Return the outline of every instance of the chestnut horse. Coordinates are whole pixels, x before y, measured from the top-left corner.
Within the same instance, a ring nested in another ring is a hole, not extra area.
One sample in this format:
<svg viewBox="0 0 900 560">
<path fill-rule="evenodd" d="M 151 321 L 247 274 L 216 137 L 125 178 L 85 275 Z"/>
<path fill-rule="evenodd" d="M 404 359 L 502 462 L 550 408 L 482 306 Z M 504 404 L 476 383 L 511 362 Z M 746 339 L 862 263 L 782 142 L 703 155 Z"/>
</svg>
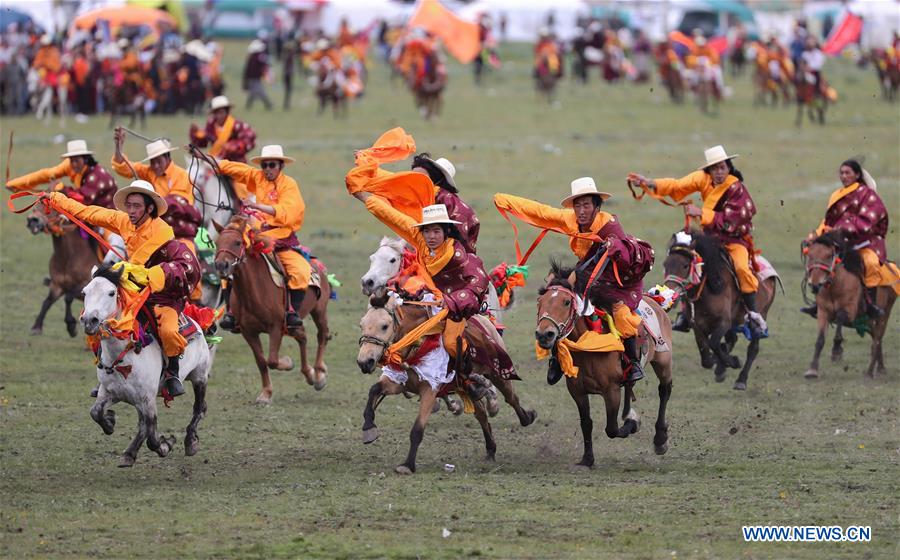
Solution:
<svg viewBox="0 0 900 560">
<path fill-rule="evenodd" d="M 712 236 L 696 233 L 691 234 L 691 244 L 687 245 L 677 242 L 674 235 L 664 264 L 665 285 L 675 290 L 680 298 L 689 299 L 693 306 L 693 329 L 703 368 L 714 368 L 716 382 L 724 382 L 727 368 L 742 368 L 740 359 L 730 354 L 737 339 L 736 329 L 744 325 L 746 313 L 737 280 L 730 260 L 719 240 Z M 773 276 L 760 282 L 757 294 L 757 311 L 765 318 L 774 300 L 777 277 Z M 734 390 L 746 390 L 750 370 L 759 350 L 759 338 L 752 338 L 749 343 L 743 367 L 733 386 Z"/>
<path fill-rule="evenodd" d="M 268 368 L 291 370 L 294 364 L 289 356 L 279 357 L 280 345 L 285 332 L 297 341 L 300 349 L 301 370 L 308 384 L 313 385 L 317 391 L 325 388 L 327 369 L 324 359 L 324 352 L 329 336 L 327 308 L 332 288 L 320 269 L 321 285 L 318 290 L 310 286 L 297 313 L 302 317 L 311 316 L 317 328 L 317 349 L 314 368 L 309 365 L 307 357 L 307 338 L 305 326 L 285 330 L 285 288 L 275 284 L 264 256 L 249 245 L 250 227 L 246 216 L 237 215 L 224 227 L 214 223 L 219 233 L 215 263 L 216 270 L 221 278 L 228 278 L 232 283 L 230 306 L 241 333 L 251 348 L 261 376 L 262 389 L 255 402 L 261 404 L 270 404 L 273 391 Z M 268 357 L 264 356 L 260 337 L 260 333 L 267 333 L 269 340 Z M 313 260 L 313 266 L 320 266 Z"/>
<path fill-rule="evenodd" d="M 639 413 L 631 406 L 633 395 L 633 384 L 626 384 L 624 404 L 622 411 L 623 425 L 619 428 L 617 417 L 621 398 L 623 373 L 620 352 L 588 352 L 572 351 L 574 365 L 579 369 L 576 377 L 566 376 L 566 386 L 578 409 L 584 444 L 583 456 L 578 465 L 590 468 L 594 463 L 592 436 L 593 422 L 590 415 L 589 394 L 599 394 L 604 398 L 607 420 L 605 432 L 609 438 L 626 438 L 640 429 Z M 535 335 L 538 345 L 548 351 L 565 338 L 576 342 L 589 328 L 585 318 L 579 313 L 574 289 L 575 277 L 573 270 L 554 263 L 546 284 L 539 292 Z M 668 346 L 666 351 L 657 350 L 653 335 L 646 332 L 646 327 L 641 326 L 642 334 L 650 340 L 645 354 L 658 379 L 659 406 L 653 443 L 657 455 L 665 454 L 668 449 L 668 425 L 665 418 L 667 404 L 672 392 L 672 335 L 671 324 L 665 312 L 654 300 L 644 297 L 658 320 L 660 331 L 659 335 Z"/>
<path fill-rule="evenodd" d="M 416 105 L 422 117 L 429 121 L 432 117 L 440 115 L 443 105 L 442 95 L 447 83 L 447 72 L 435 51 L 426 55 L 423 61 L 424 71 L 420 77 L 415 69 L 410 72 L 409 86 L 414 95 Z"/>
<path fill-rule="evenodd" d="M 77 332 L 77 321 L 72 313 L 71 307 L 74 299 L 83 299 L 82 290 L 91 280 L 91 269 L 100 262 L 95 242 L 83 235 L 77 226 L 55 212 L 48 216 L 41 211 L 34 210 L 27 219 L 27 227 L 32 234 L 47 233 L 51 235 L 53 250 L 49 263 L 49 291 L 31 329 L 31 334 L 40 335 L 43 331 L 43 322 L 48 311 L 55 301 L 64 296 L 65 306 L 65 321 L 69 335 L 74 338 Z"/>
<path fill-rule="evenodd" d="M 879 319 L 865 316 L 866 305 L 865 288 L 862 280 L 864 265 L 857 251 L 853 250 L 840 231 L 833 230 L 815 239 L 810 246 L 805 258 L 806 274 L 803 283 L 811 287 L 817 307 L 818 334 L 813 359 L 805 375 L 807 379 L 819 378 L 819 359 L 825 343 L 825 338 L 829 323 L 836 324 L 836 334 L 833 342 L 831 358 L 835 363 L 843 357 L 841 326 L 852 326 L 868 330 L 872 337 L 870 362 L 865 372 L 865 376 L 885 375 L 882 341 L 889 320 L 892 307 L 897 297 L 890 286 L 880 286 L 876 292 L 876 304 L 885 312 Z"/>
<path fill-rule="evenodd" d="M 427 319 L 431 312 L 423 305 L 401 305 L 381 287 L 369 298 L 370 307 L 360 322 L 362 334 L 359 342 L 358 365 L 362 373 L 371 373 L 384 357 L 388 347 Z M 420 396 L 419 412 L 410 433 L 410 446 L 406 460 L 394 470 L 401 475 L 415 473 L 417 450 L 422 441 L 426 425 L 431 414 L 437 410 L 438 391 L 427 381 L 419 378 L 414 369 L 404 362 L 412 356 L 419 346 L 415 344 L 400 352 L 409 378 L 403 386 L 384 375 L 370 388 L 364 414 L 363 443 L 372 443 L 378 438 L 378 431 L 374 421 L 376 409 L 385 396 L 409 392 Z M 515 411 L 522 426 L 528 426 L 538 417 L 535 411 L 522 409 L 511 381 L 483 372 L 475 372 L 484 374 L 503 395 L 506 401 Z M 496 445 L 488 419 L 489 413 L 485 398 L 475 402 L 475 415 L 483 430 L 488 461 L 495 459 Z M 482 320 L 477 316 L 468 321 Z"/>
</svg>

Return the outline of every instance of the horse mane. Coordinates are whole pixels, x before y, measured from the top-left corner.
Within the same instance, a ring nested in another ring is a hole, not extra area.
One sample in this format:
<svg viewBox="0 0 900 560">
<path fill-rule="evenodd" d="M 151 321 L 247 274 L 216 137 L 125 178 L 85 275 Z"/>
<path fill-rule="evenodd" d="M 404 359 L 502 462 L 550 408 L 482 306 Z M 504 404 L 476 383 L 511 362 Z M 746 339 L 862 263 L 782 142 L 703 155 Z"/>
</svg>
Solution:
<svg viewBox="0 0 900 560">
<path fill-rule="evenodd" d="M 398 254 L 402 255 L 407 245 L 406 241 L 398 237 L 394 237 L 384 236 L 380 242 L 379 247 L 387 246 L 388 247 L 395 250 Z"/>
<path fill-rule="evenodd" d="M 714 236 L 702 234 L 694 236 L 694 250 L 700 255 L 703 260 L 703 274 L 706 278 L 706 287 L 714 294 L 721 293 L 725 285 L 726 278 L 729 273 L 727 268 L 728 264 L 724 256 L 722 242 Z"/>
<path fill-rule="evenodd" d="M 113 263 L 106 262 L 99 265 L 92 275 L 93 278 L 103 278 L 110 282 L 115 286 L 119 286 L 124 268 L 113 269 Z"/>
<path fill-rule="evenodd" d="M 560 286 L 571 290 L 575 288 L 568 282 L 568 278 L 574 270 L 574 267 L 563 264 L 558 258 L 550 258 L 550 270 L 549 275 L 554 276 L 545 286 L 539 289 L 538 294 L 543 295 L 549 287 L 556 286 Z"/>
<path fill-rule="evenodd" d="M 837 254 L 841 260 L 844 267 L 847 271 L 860 276 L 864 275 L 864 264 L 858 250 L 854 250 L 850 245 L 844 233 L 840 230 L 830 230 L 813 240 L 813 244 L 819 244 L 833 249 Z"/>
</svg>

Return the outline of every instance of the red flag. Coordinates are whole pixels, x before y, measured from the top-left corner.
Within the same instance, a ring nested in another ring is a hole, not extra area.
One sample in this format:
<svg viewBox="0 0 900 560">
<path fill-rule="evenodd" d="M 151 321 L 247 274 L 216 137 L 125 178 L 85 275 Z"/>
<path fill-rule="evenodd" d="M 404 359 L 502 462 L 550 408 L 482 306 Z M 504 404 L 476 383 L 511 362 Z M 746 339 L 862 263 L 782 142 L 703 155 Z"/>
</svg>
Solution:
<svg viewBox="0 0 900 560">
<path fill-rule="evenodd" d="M 408 27 L 418 27 L 426 30 L 438 37 L 443 41 L 448 52 L 463 64 L 473 61 L 480 51 L 479 34 L 479 28 L 476 23 L 463 20 L 446 8 L 437 0 L 421 0 L 413 15 L 407 23 Z"/>
<path fill-rule="evenodd" d="M 822 49 L 825 54 L 832 56 L 840 54 L 842 50 L 851 44 L 858 41 L 861 33 L 863 22 L 862 18 L 851 13 L 847 12 L 846 16 L 837 27 L 833 30 Z"/>
</svg>

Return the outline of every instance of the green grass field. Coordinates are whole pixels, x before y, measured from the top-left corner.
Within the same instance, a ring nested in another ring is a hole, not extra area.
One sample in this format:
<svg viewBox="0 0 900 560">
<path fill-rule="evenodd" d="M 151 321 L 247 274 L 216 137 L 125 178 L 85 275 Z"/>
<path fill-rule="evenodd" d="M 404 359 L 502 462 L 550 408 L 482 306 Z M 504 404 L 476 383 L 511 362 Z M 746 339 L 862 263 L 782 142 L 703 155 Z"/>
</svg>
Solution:
<svg viewBox="0 0 900 560">
<path fill-rule="evenodd" d="M 134 434 L 135 413 L 120 403 L 117 433 L 107 438 L 88 416 L 96 373 L 81 339 L 66 336 L 61 303 L 52 308 L 40 338 L 28 334 L 42 299 L 50 241 L 27 233 L 21 216 L 0 212 L 0 557 L 409 558 L 893 558 L 898 554 L 900 337 L 896 315 L 885 341 L 887 378 L 863 379 L 870 341 L 848 333 L 844 361 L 834 365 L 825 357 L 817 383 L 802 379 L 813 351 L 815 322 L 796 311 L 801 304 L 799 242 L 819 221 L 837 181 L 837 165 L 849 156 L 863 155 L 895 222 L 900 218 L 900 113 L 880 98 L 874 72 L 831 60 L 827 73 L 841 96 L 825 127 L 793 124 L 794 108 L 753 108 L 749 77 L 728 81 L 735 91 L 716 117 L 702 116 L 694 106 L 673 107 L 657 85 L 560 84 L 559 105 L 547 106 L 534 98 L 527 49 L 506 49 L 505 67 L 476 89 L 468 69 L 453 64 L 443 115 L 435 122 L 422 122 L 402 84 L 390 84 L 385 66 L 374 65 L 367 93 L 344 120 L 316 116 L 311 87 L 302 83 L 293 112 L 245 110 L 238 87 L 244 45 L 229 44 L 227 93 L 239 104 L 235 115 L 254 124 L 261 144 L 280 143 L 299 161 L 288 170 L 299 181 L 308 209 L 300 240 L 313 247 L 345 284 L 330 310 L 333 337 L 327 353 L 329 386 L 317 394 L 296 371 L 274 374 L 275 400 L 268 408 L 253 405 L 260 381 L 249 350 L 240 336 L 226 334 L 214 364 L 198 456 L 159 458 L 144 447 L 133 469 L 116 469 L 117 458 Z M 493 209 L 491 194 L 503 190 L 554 204 L 568 193 L 570 179 L 589 174 L 617 196 L 608 204 L 629 231 L 654 243 L 659 259 L 646 284 L 662 280 L 662 249 L 683 218 L 672 208 L 630 200 L 623 177 L 631 170 L 652 176 L 681 176 L 700 165 L 705 147 L 721 143 L 734 154 L 758 205 L 755 239 L 781 274 L 788 294 L 778 295 L 768 319 L 772 337 L 764 341 L 746 393 L 731 390 L 736 369 L 722 385 L 700 366 L 692 336 L 676 333 L 674 393 L 669 407 L 670 451 L 663 457 L 653 455 L 651 441 L 657 400 L 655 383 L 648 379 L 636 391 L 645 426 L 631 439 L 608 440 L 603 433 L 602 400 L 594 398 L 596 467 L 588 472 L 572 468 L 582 451 L 576 408 L 562 385 L 546 386 L 544 365 L 533 358 L 534 296 L 550 255 L 567 255 L 566 240 L 549 238 L 533 257 L 533 278 L 505 319 L 506 339 L 524 380 L 516 385 L 524 405 L 539 412 L 536 424 L 522 429 L 507 406 L 492 422 L 499 449 L 495 463 L 484 462 L 482 436 L 474 418 L 433 415 L 420 450 L 417 475 L 400 478 L 392 469 L 404 458 L 417 403 L 398 397 L 384 401 L 377 416 L 382 437 L 370 447 L 360 443 L 361 416 L 368 388 L 377 378 L 360 374 L 355 362 L 358 320 L 366 307 L 357 282 L 385 230 L 344 190 L 343 179 L 356 149 L 367 147 L 384 129 L 405 126 L 421 149 L 454 161 L 463 196 L 481 214 L 480 254 L 488 266 L 514 258 L 510 228 Z M 12 176 L 53 164 L 64 148 L 52 137 L 85 138 L 105 163 L 113 152 L 106 117 L 62 129 L 27 118 L 3 118 L 1 153 L 6 155 L 8 130 L 16 129 Z M 870 543 L 744 543 L 741 525 L 871 525 Z M 160 428 L 182 440 L 192 401 L 188 396 L 160 413 Z M 189 117 L 153 117 L 146 132 L 186 142 Z M 900 256 L 896 225 L 888 240 L 891 258 Z M 143 144 L 129 139 L 127 153 L 143 157 Z M 292 342 L 282 348 L 298 361 Z"/>
</svg>

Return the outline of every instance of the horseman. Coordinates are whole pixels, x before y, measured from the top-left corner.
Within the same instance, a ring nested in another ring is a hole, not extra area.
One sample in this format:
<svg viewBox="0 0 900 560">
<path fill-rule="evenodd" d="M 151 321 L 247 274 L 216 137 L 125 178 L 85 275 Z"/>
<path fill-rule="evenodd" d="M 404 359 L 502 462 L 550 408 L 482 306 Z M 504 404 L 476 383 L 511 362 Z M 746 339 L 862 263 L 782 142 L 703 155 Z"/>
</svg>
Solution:
<svg viewBox="0 0 900 560">
<path fill-rule="evenodd" d="M 562 209 L 520 197 L 499 193 L 494 196 L 495 204 L 500 211 L 508 211 L 530 224 L 540 228 L 550 228 L 570 236 L 570 248 L 578 258 L 576 290 L 581 294 L 597 293 L 612 302 L 612 315 L 615 326 L 624 342 L 625 357 L 630 364 L 627 382 L 633 382 L 645 377 L 640 362 L 640 353 L 637 337 L 642 318 L 635 312 L 643 296 L 643 277 L 653 265 L 654 253 L 649 244 L 625 232 L 616 216 L 601 210 L 603 202 L 611 197 L 609 193 L 598 191 L 592 177 L 582 177 L 571 182 L 571 195 L 561 201 Z M 562 378 L 562 370 L 555 359 L 550 364 L 547 380 L 552 386 Z M 592 315 L 595 311 L 591 303 L 581 300 L 579 295 L 579 311 L 584 315 Z M 603 265 L 603 258 L 611 262 Z"/>
<path fill-rule="evenodd" d="M 863 169 L 858 161 L 851 159 L 842 163 L 839 169 L 839 178 L 843 186 L 831 194 L 824 218 L 816 230 L 807 237 L 807 243 L 831 230 L 841 230 L 854 250 L 858 250 L 864 265 L 863 283 L 866 288 L 867 316 L 878 318 L 884 315 L 884 310 L 876 305 L 876 291 L 879 286 L 889 286 L 900 296 L 900 267 L 888 261 L 885 238 L 888 231 L 889 220 L 886 208 L 876 189 L 877 185 L 869 173 Z M 802 312 L 817 316 L 817 307 L 814 302 L 812 306 L 801 308 Z"/>
<path fill-rule="evenodd" d="M 719 53 L 709 44 L 702 33 L 695 31 L 694 45 L 691 49 L 690 55 L 686 57 L 687 67 L 693 70 L 696 74 L 698 81 L 704 79 L 700 72 L 709 72 L 713 82 L 715 83 L 717 90 L 720 94 L 724 89 L 723 75 L 721 66 Z"/>
<path fill-rule="evenodd" d="M 647 187 L 660 196 L 669 196 L 677 202 L 694 193 L 699 193 L 703 201 L 702 209 L 690 203 L 685 208 L 686 215 L 693 218 L 699 218 L 705 234 L 714 236 L 721 241 L 731 258 L 736 274 L 743 302 L 749 314 L 751 334 L 755 338 L 767 337 L 767 328 L 764 318 L 757 311 L 756 298 L 759 282 L 751 264 L 754 248 L 751 233 L 753 229 L 752 219 L 756 212 L 756 208 L 748 190 L 743 183 L 743 176 L 734 166 L 732 161 L 737 155 L 728 155 L 723 147 L 719 145 L 705 150 L 706 163 L 696 171 L 680 179 L 650 179 L 635 173 L 629 173 L 628 178 L 632 183 Z M 685 330 L 686 325 L 680 325 L 681 330 Z"/>
<path fill-rule="evenodd" d="M 538 40 L 534 48 L 534 74 L 537 78 L 542 71 L 557 77 L 561 76 L 563 71 L 560 51 L 559 46 L 552 32 L 546 27 L 542 27 L 539 31 L 539 35 Z"/>
<path fill-rule="evenodd" d="M 462 243 L 467 251 L 472 254 L 476 254 L 476 246 L 480 227 L 480 223 L 472 208 L 459 197 L 459 191 L 455 183 L 455 167 L 447 158 L 432 159 L 429 153 L 424 152 L 414 156 L 411 170 L 428 175 L 435 187 L 435 204 L 443 204 L 446 208 L 450 219 L 457 222 L 456 227 Z"/>
<path fill-rule="evenodd" d="M 177 240 L 172 227 L 159 217 L 167 212 L 167 203 L 146 180 L 135 180 L 127 187 L 118 190 L 114 197 L 115 211 L 98 206 L 86 206 L 61 193 L 43 193 L 41 197 L 49 200 L 50 205 L 67 212 L 89 224 L 109 229 L 125 239 L 128 257 L 126 268 L 132 272 L 132 276 L 146 276 L 150 294 L 146 304 L 155 314 L 160 342 L 167 361 L 162 372 L 167 390 L 172 397 L 185 393 L 179 378 L 179 360 L 188 342 L 179 332 L 179 315 L 192 291 L 200 280 L 200 265 L 193 253 Z"/>
<path fill-rule="evenodd" d="M 112 168 L 122 177 L 131 178 L 134 172 L 139 179 L 149 182 L 154 188 L 155 192 L 166 200 L 168 210 L 165 220 L 174 230 L 176 238 L 190 249 L 192 253 L 196 254 L 194 238 L 202 220 L 201 216 L 194 206 L 194 196 L 192 186 L 187 171 L 173 162 L 170 153 L 178 149 L 164 139 L 156 140 L 146 145 L 147 157 L 141 162 L 131 163 L 122 150 L 125 137 L 125 130 L 118 126 L 114 131 L 115 153 L 112 159 Z"/>
<path fill-rule="evenodd" d="M 213 98 L 210 103 L 209 117 L 203 130 L 192 123 L 189 132 L 190 142 L 198 147 L 205 148 L 209 146 L 208 153 L 216 158 L 231 161 L 246 163 L 248 154 L 255 146 L 256 134 L 249 124 L 234 117 L 231 113 L 231 104 L 227 97 L 221 95 Z M 242 199 L 247 197 L 246 187 L 242 184 L 235 183 L 234 187 L 238 197 Z"/>
<path fill-rule="evenodd" d="M 286 313 L 285 321 L 288 328 L 299 327 L 303 325 L 299 312 L 305 293 L 308 288 L 312 270 L 309 261 L 296 250 L 300 244 L 296 234 L 302 228 L 305 212 L 305 206 L 298 183 L 283 172 L 285 165 L 294 162 L 294 158 L 285 156 L 281 145 L 262 146 L 261 155 L 250 158 L 251 163 L 259 164 L 259 170 L 248 164 L 224 160 L 219 163 L 222 173 L 245 184 L 249 193 L 254 194 L 257 202 L 245 198 L 242 202 L 244 209 L 255 210 L 262 223 L 262 234 L 274 241 L 274 251 L 285 272 L 289 307 Z M 226 312 L 219 325 L 226 330 L 234 330 L 236 325 L 234 316 L 226 306 Z M 228 306 L 230 291 L 230 283 L 223 292 L 223 299 Z"/>
<path fill-rule="evenodd" d="M 822 70 L 826 59 L 825 55 L 821 50 L 815 37 L 810 36 L 806 39 L 804 52 L 800 55 L 800 59 L 808 72 L 814 77 L 815 86 L 817 94 L 823 97 L 827 97 L 827 86 L 822 76 Z"/>
<path fill-rule="evenodd" d="M 117 188 L 114 178 L 96 160 L 92 151 L 88 149 L 85 139 L 68 141 L 66 153 L 61 154 L 62 162 L 54 167 L 46 168 L 12 179 L 5 184 L 7 188 L 16 192 L 30 189 L 41 184 L 49 183 L 67 176 L 71 182 L 71 186 L 59 184 L 53 187 L 65 195 L 86 205 L 95 205 L 110 209 L 114 209 L 113 198 Z M 124 242 L 118 235 L 107 230 L 103 230 L 104 236 L 111 245 L 117 248 L 124 248 Z M 113 262 L 119 258 L 110 250 L 104 260 Z"/>
<path fill-rule="evenodd" d="M 40 37 L 40 45 L 36 53 L 32 62 L 31 68 L 37 71 L 42 81 L 51 87 L 57 87 L 62 69 L 61 54 L 59 48 L 54 44 L 50 35 L 46 34 Z"/>
</svg>

